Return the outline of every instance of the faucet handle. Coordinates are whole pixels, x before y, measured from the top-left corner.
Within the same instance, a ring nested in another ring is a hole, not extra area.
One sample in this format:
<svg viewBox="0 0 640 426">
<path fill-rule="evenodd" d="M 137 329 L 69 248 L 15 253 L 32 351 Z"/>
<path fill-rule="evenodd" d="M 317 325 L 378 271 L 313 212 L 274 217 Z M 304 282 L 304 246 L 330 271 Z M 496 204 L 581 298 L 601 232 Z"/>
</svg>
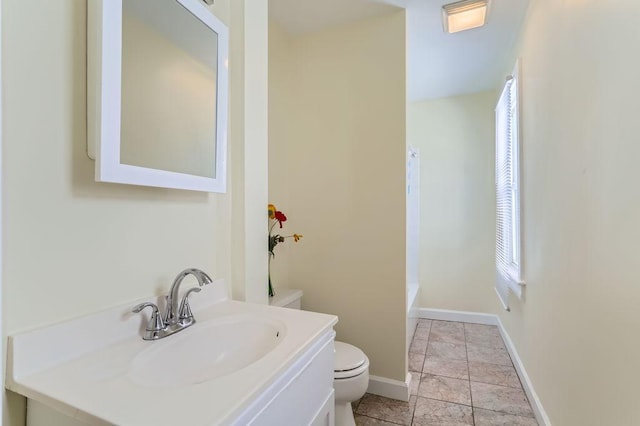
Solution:
<svg viewBox="0 0 640 426">
<path fill-rule="evenodd" d="M 179 311 L 179 319 L 182 321 L 195 322 L 189 303 L 188 299 L 190 294 L 194 292 L 201 292 L 201 288 L 195 287 L 189 290 L 184 296 L 181 303 Z"/>
<path fill-rule="evenodd" d="M 147 302 L 135 306 L 132 310 L 133 313 L 138 313 L 147 307 L 152 307 L 152 312 L 151 317 L 147 325 L 146 332 L 156 332 L 165 329 L 165 324 L 160 314 L 158 307 L 153 303 Z"/>
</svg>

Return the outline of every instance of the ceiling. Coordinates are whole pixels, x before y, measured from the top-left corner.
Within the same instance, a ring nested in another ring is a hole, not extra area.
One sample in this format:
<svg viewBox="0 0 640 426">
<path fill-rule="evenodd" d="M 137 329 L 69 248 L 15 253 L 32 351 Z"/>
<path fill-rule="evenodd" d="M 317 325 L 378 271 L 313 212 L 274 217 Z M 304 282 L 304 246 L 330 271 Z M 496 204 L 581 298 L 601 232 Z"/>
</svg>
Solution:
<svg viewBox="0 0 640 426">
<path fill-rule="evenodd" d="M 442 28 L 441 6 L 455 0 L 270 0 L 270 17 L 287 31 L 293 34 L 308 33 L 394 11 L 400 8 L 407 8 L 407 42 L 408 46 L 407 77 L 408 101 L 437 98 L 496 89 L 510 68 L 510 53 L 513 48 L 530 0 L 492 0 L 487 26 L 454 34 L 445 34 Z"/>
</svg>

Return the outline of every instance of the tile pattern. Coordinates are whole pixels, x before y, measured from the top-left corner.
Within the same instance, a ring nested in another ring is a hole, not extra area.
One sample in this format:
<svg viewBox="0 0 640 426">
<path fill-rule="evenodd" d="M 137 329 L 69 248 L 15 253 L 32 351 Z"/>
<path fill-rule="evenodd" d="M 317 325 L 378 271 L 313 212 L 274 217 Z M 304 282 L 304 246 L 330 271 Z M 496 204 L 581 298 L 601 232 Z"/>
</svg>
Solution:
<svg viewBox="0 0 640 426">
<path fill-rule="evenodd" d="M 415 413 L 412 425 L 417 426 L 428 426 L 437 425 L 448 426 L 469 425 L 473 426 L 473 420 L 472 407 L 424 398 L 420 398 L 416 406 Z"/>
<path fill-rule="evenodd" d="M 468 379 L 469 375 L 469 366 L 467 360 L 452 360 L 434 357 L 426 357 L 423 365 L 422 372 L 425 373 L 443 376 L 460 379 Z"/>
<path fill-rule="evenodd" d="M 366 394 L 360 401 L 356 410 L 357 414 L 393 423 L 407 426 L 411 426 L 416 400 L 415 396 L 411 397 L 409 402 L 394 400 L 371 394 Z"/>
<path fill-rule="evenodd" d="M 510 365 L 502 365 L 482 362 L 468 361 L 469 376 L 471 381 L 490 384 L 512 387 L 517 388 L 521 388 L 521 384 L 514 367 Z"/>
<path fill-rule="evenodd" d="M 528 417 L 515 416 L 503 413 L 481 409 L 474 407 L 474 414 L 475 426 L 537 426 L 538 424 L 534 418 Z"/>
<path fill-rule="evenodd" d="M 367 393 L 362 399 L 352 404 L 357 426 L 388 426 L 395 425 L 418 426 L 538 426 L 534 415 L 497 327 L 465 323 L 430 320 L 420 320 L 409 351 L 409 368 L 412 378 L 411 397 L 409 402 L 396 401 Z"/>
<path fill-rule="evenodd" d="M 422 375 L 417 395 L 423 397 L 442 401 L 471 405 L 471 398 L 469 381 L 459 379 L 427 374 Z"/>
</svg>

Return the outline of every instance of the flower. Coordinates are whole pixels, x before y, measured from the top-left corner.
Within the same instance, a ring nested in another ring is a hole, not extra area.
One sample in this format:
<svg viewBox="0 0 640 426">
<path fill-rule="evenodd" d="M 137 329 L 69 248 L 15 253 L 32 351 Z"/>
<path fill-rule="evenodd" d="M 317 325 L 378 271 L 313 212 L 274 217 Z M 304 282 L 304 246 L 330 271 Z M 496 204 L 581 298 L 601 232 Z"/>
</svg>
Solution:
<svg viewBox="0 0 640 426">
<path fill-rule="evenodd" d="M 275 256 L 274 249 L 278 243 L 284 242 L 288 238 L 293 238 L 294 242 L 298 242 L 303 236 L 300 234 L 295 234 L 284 236 L 277 234 L 273 234 L 273 230 L 276 225 L 279 225 L 280 228 L 283 228 L 283 222 L 287 222 L 287 218 L 285 214 L 277 209 L 274 204 L 268 204 L 268 215 L 271 223 L 269 227 L 269 238 L 268 245 L 270 256 L 273 257 Z"/>
<path fill-rule="evenodd" d="M 277 234 L 273 234 L 274 227 L 278 224 L 280 228 L 283 228 L 283 222 L 287 221 L 286 215 L 280 211 L 272 204 L 268 204 L 268 214 L 270 222 L 268 236 L 269 264 L 269 282 L 268 293 L 269 297 L 273 297 L 275 293 L 274 293 L 271 280 L 270 269 L 271 258 L 275 257 L 274 250 L 277 244 L 284 242 L 288 238 L 292 238 L 297 243 L 303 236 L 300 234 L 295 234 L 284 236 Z"/>
<path fill-rule="evenodd" d="M 279 224 L 280 228 L 282 228 L 283 227 L 282 222 L 284 222 L 288 219 L 287 218 L 282 212 L 276 210 L 274 216 L 275 220 L 277 220 Z"/>
</svg>

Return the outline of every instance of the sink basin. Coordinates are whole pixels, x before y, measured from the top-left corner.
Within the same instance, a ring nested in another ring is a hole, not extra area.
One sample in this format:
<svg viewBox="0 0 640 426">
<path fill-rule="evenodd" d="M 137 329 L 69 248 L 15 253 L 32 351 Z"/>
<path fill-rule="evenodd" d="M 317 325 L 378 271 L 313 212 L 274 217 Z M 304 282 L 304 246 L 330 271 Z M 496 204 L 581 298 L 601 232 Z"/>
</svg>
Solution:
<svg viewBox="0 0 640 426">
<path fill-rule="evenodd" d="M 195 324 L 181 332 L 158 341 L 149 342 L 150 347 L 139 353 L 133 360 L 128 376 L 133 382 L 141 386 L 162 387 L 198 384 L 239 371 L 257 361 L 273 350 L 284 339 L 285 325 L 277 320 L 259 316 L 233 316 L 220 319 L 215 319 Z"/>
</svg>

